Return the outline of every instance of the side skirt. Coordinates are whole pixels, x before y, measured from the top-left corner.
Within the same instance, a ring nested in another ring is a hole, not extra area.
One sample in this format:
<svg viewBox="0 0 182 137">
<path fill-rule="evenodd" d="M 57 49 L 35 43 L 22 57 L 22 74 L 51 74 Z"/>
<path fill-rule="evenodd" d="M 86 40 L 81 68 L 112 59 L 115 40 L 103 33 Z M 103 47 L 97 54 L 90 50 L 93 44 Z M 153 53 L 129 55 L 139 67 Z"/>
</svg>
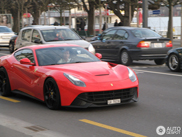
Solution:
<svg viewBox="0 0 182 137">
<path fill-rule="evenodd" d="M 45 102 L 41 100 L 28 94 L 18 90 L 14 90 L 10 92 L 13 92 L 11 93 L 22 95 L 36 100 L 41 102 Z"/>
</svg>

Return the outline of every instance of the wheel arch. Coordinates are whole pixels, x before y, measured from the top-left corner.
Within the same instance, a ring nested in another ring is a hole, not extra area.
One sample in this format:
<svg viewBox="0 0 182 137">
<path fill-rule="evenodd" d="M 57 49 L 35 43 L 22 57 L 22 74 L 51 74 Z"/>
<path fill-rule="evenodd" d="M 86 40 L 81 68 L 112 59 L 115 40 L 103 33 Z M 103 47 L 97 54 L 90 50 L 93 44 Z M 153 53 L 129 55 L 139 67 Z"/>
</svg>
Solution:
<svg viewBox="0 0 182 137">
<path fill-rule="evenodd" d="M 61 101 L 61 94 L 58 83 L 57 82 L 55 78 L 51 76 L 47 76 L 44 81 L 43 85 L 43 96 L 45 94 L 44 91 L 45 92 L 44 88 L 45 90 L 45 82 L 48 80 L 46 79 L 52 78 L 56 83 L 59 91 L 60 97 L 60 101 Z M 45 102 L 45 99 L 44 100 Z M 61 103 L 61 102 L 60 102 L 60 103 Z"/>
<path fill-rule="evenodd" d="M 125 50 L 129 53 L 130 53 L 129 48 L 126 46 L 122 46 L 120 49 L 118 57 L 119 57 L 119 61 L 120 59 L 121 52 Z M 131 56 L 130 55 L 130 57 L 131 57 Z"/>
<path fill-rule="evenodd" d="M 4 66 L 0 66 L 0 74 L 2 70 L 3 71 L 5 72 L 3 72 L 7 78 L 8 82 L 9 90 L 11 90 L 6 92 L 10 92 L 6 95 L 8 96 L 11 95 L 12 88 L 11 87 L 11 83 L 10 82 L 8 73 L 5 67 Z"/>
</svg>

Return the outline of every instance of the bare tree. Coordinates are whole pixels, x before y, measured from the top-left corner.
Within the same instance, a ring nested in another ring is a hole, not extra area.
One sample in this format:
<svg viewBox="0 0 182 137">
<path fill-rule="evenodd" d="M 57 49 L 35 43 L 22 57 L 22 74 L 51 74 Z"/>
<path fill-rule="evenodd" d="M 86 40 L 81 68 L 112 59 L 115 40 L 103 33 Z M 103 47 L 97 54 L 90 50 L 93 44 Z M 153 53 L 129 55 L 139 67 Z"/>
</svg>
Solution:
<svg viewBox="0 0 182 137">
<path fill-rule="evenodd" d="M 179 0 L 164 0 L 161 2 L 163 2 L 165 6 L 169 9 L 169 15 L 168 28 L 167 37 L 171 39 L 172 41 L 173 39 L 173 7 L 178 4 Z"/>
</svg>

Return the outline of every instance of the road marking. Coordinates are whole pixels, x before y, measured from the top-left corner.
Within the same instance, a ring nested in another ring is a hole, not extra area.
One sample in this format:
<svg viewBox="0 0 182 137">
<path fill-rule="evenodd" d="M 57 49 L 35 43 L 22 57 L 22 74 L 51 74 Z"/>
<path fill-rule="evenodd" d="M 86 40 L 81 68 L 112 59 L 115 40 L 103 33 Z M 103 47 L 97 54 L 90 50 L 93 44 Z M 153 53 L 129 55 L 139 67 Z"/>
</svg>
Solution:
<svg viewBox="0 0 182 137">
<path fill-rule="evenodd" d="M 165 75 L 175 76 L 182 77 L 182 75 L 174 74 L 164 73 L 160 72 L 148 71 L 142 70 L 134 69 L 134 71 L 138 71 L 150 73 L 160 74 Z"/>
<path fill-rule="evenodd" d="M 20 101 L 9 98 L 1 96 L 0 97 L 0 98 L 5 100 L 10 101 L 16 103 L 20 102 Z"/>
<path fill-rule="evenodd" d="M 35 125 L 32 123 L 27 122 L 20 119 L 14 118 L 16 117 L 11 117 L 4 115 L 0 113 L 0 121 L 1 119 L 0 125 L 6 127 L 6 128 L 14 130 L 13 132 L 17 131 L 26 135 L 26 136 L 37 137 L 69 137 L 65 135 L 61 133 L 60 133 L 50 130 L 49 129 L 37 132 L 36 132 L 32 130 L 26 128 L 29 127 L 34 127 L 36 126 L 37 128 L 37 125 Z M 38 127 L 43 127 L 40 125 L 38 125 Z M 9 134 L 5 132 L 7 135 Z"/>
<path fill-rule="evenodd" d="M 90 120 L 84 119 L 80 119 L 79 121 L 87 123 L 93 125 L 107 129 L 121 133 L 132 136 L 137 137 L 146 137 L 148 136 L 144 136 L 136 133 L 131 132 L 121 129 L 110 126 L 96 122 Z"/>
</svg>

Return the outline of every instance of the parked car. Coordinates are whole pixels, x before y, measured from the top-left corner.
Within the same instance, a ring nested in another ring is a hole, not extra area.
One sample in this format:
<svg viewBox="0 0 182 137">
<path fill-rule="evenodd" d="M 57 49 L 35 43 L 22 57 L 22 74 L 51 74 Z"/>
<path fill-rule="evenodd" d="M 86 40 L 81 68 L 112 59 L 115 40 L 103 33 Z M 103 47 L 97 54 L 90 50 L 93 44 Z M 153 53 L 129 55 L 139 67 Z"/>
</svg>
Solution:
<svg viewBox="0 0 182 137">
<path fill-rule="evenodd" d="M 31 26 L 27 26 L 20 30 L 18 37 L 16 40 L 16 43 L 11 43 L 11 45 L 9 47 L 11 53 L 15 50 L 21 47 L 38 44 L 56 44 L 65 43 L 72 44 L 76 44 L 83 47 L 87 49 L 94 54 L 95 53 L 95 49 L 93 48 L 92 44 L 82 39 L 77 33 L 70 29 L 66 27 L 62 26 L 47 26 L 37 25 L 33 25 Z"/>
<path fill-rule="evenodd" d="M 3 47 L 8 47 L 9 46 L 9 42 L 12 36 L 16 35 L 15 34 L 12 30 L 5 26 L 0 26 L 0 46 Z"/>
<path fill-rule="evenodd" d="M 101 58 L 101 54 L 97 53 L 94 55 L 87 50 L 78 45 L 68 44 L 48 44 L 46 45 L 40 45 L 28 46 L 20 48 L 10 55 L 0 57 L 0 94 L 4 96 L 8 96 L 13 93 L 17 93 L 38 99 L 45 102 L 48 108 L 53 109 L 58 109 L 62 106 L 79 107 L 86 107 L 107 106 L 116 105 L 134 102 L 137 102 L 139 93 L 139 89 L 138 86 L 139 84 L 137 76 L 134 71 L 130 68 L 123 65 L 119 65 L 102 61 L 98 58 Z"/>
<path fill-rule="evenodd" d="M 171 49 L 173 45 L 170 39 L 162 37 L 162 36 L 155 32 L 149 29 L 145 28 L 126 27 L 122 26 L 124 27 L 115 27 L 109 28 L 103 32 L 103 33 L 98 36 L 93 38 L 91 42 L 91 43 L 94 47 L 96 51 L 97 52 L 102 54 L 103 58 L 103 60 L 110 61 L 116 61 L 120 63 L 126 65 L 131 65 L 133 60 L 154 60 L 157 65 L 161 65 L 165 63 L 165 57 L 167 53 L 167 51 Z"/>
<path fill-rule="evenodd" d="M 169 50 L 166 57 L 166 64 L 170 70 L 176 72 L 182 70 L 182 48 L 180 47 L 181 48 L 177 48 Z"/>
<path fill-rule="evenodd" d="M 18 35 L 15 35 L 11 37 L 9 43 L 9 50 L 11 54 L 14 50 L 14 46 L 16 42 Z"/>
</svg>

